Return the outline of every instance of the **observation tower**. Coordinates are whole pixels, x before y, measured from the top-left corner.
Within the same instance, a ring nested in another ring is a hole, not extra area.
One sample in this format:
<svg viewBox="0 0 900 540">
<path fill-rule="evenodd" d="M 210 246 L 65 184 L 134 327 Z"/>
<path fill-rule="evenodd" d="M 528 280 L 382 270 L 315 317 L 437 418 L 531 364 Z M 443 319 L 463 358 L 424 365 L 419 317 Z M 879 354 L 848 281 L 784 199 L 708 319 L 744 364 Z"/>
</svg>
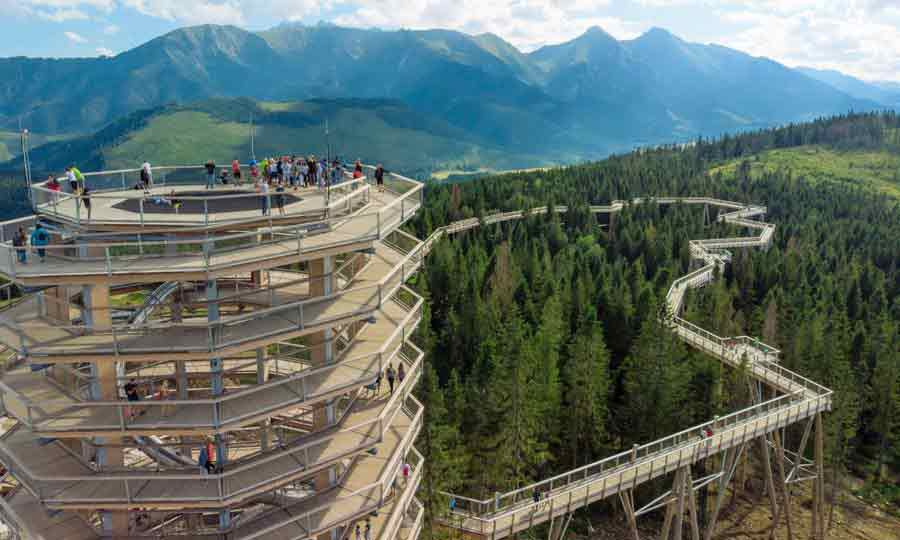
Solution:
<svg viewBox="0 0 900 540">
<path fill-rule="evenodd" d="M 414 497 L 423 463 L 413 444 L 422 423 L 422 407 L 410 393 L 419 378 L 424 354 L 408 339 L 420 321 L 423 300 L 403 284 L 420 265 L 424 244 L 399 229 L 422 205 L 423 184 L 386 172 L 383 192 L 375 186 L 371 166 L 360 179 L 346 176 L 328 189 L 312 187 L 260 194 L 252 185 L 219 185 L 207 190 L 204 167 L 154 167 L 155 184 L 146 192 L 138 188 L 139 169 L 84 174 L 88 192 L 31 187 L 34 215 L 0 224 L 0 274 L 9 281 L 0 294 L 9 304 L 0 311 L 0 342 L 4 346 L 0 392 L 4 417 L 0 447 L 3 478 L 0 509 L 10 537 L 37 540 L 116 538 L 342 540 L 369 526 L 367 540 L 415 540 L 421 527 L 422 507 Z M 20 228 L 35 241 L 24 247 L 11 243 Z M 395 373 L 392 386 L 382 374 Z"/>
</svg>

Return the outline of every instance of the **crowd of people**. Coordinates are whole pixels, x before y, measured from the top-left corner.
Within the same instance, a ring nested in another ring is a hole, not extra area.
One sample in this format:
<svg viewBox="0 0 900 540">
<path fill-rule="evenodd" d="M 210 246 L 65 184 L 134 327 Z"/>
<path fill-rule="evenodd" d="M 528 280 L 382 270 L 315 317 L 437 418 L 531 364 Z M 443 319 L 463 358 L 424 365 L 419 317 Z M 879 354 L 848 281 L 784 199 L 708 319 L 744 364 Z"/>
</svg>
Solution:
<svg viewBox="0 0 900 540">
<path fill-rule="evenodd" d="M 312 155 L 308 157 L 290 156 L 268 157 L 258 161 L 254 159 L 248 163 L 248 182 L 255 185 L 265 182 L 272 186 L 279 184 L 296 189 L 314 187 L 324 188 L 342 182 L 347 169 L 339 157 L 329 161 Z M 213 189 L 217 184 L 242 186 L 245 182 L 244 173 L 239 162 L 236 158 L 230 165 L 219 168 L 219 174 L 216 175 L 217 166 L 214 160 L 207 161 L 204 166 L 206 174 L 206 189 Z M 364 176 L 362 164 L 358 159 L 353 165 L 352 178 L 360 178 Z M 375 174 L 383 179 L 383 167 L 379 165 L 381 173 Z"/>
<path fill-rule="evenodd" d="M 257 161 L 252 159 L 248 166 L 249 181 L 260 196 L 260 210 L 263 215 L 270 215 L 273 203 L 281 215 L 285 215 L 286 190 L 316 187 L 323 189 L 343 182 L 347 169 L 340 159 L 336 158 L 330 161 L 313 156 L 301 157 L 291 155 L 278 158 L 270 157 Z M 12 241 L 19 263 L 26 264 L 29 240 L 42 263 L 45 259 L 47 245 L 51 242 L 49 233 L 38 225 L 28 237 L 22 227 L 15 233 Z M 133 188 L 143 191 L 149 203 L 159 206 L 171 207 L 178 211 L 184 202 L 177 198 L 174 188 L 167 194 L 151 194 L 154 182 L 152 165 L 144 160 L 139 170 L 139 181 Z M 243 186 L 245 178 L 241 165 L 236 158 L 228 167 L 222 167 L 218 175 L 216 163 L 211 159 L 204 164 L 206 189 L 214 189 L 217 184 Z M 77 197 L 77 209 L 84 208 L 88 221 L 92 216 L 91 191 L 86 182 L 85 175 L 73 164 L 65 168 L 65 180 L 68 184 L 69 192 Z M 52 195 L 54 204 L 63 190 L 63 184 L 51 173 L 43 185 Z M 377 190 L 383 193 L 385 168 L 379 163 L 373 174 Z M 357 160 L 353 165 L 351 174 L 354 179 L 362 178 L 364 174 L 361 161 Z"/>
</svg>

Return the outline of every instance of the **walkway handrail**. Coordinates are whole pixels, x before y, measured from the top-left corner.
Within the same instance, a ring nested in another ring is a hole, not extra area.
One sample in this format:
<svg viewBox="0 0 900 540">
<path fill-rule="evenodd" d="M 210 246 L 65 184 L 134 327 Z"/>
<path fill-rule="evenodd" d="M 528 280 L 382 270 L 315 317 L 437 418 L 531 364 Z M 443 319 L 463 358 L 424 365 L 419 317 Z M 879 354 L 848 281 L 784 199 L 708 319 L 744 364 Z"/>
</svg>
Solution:
<svg viewBox="0 0 900 540">
<path fill-rule="evenodd" d="M 399 261 L 378 283 L 357 287 L 346 288 L 329 295 L 286 302 L 263 309 L 214 321 L 172 322 L 153 322 L 135 326 L 131 324 L 115 325 L 108 329 L 94 329 L 81 325 L 55 325 L 55 329 L 68 330 L 77 335 L 110 336 L 112 351 L 118 354 L 126 351 L 120 343 L 122 337 L 162 332 L 177 328 L 210 330 L 207 344 L 195 344 L 192 350 L 207 350 L 211 347 L 216 349 L 236 345 L 244 341 L 225 341 L 224 329 L 249 321 L 277 314 L 296 311 L 299 328 L 305 327 L 309 321 L 304 318 L 304 309 L 332 301 L 348 298 L 352 295 L 368 292 L 369 296 L 364 297 L 361 304 L 353 311 L 332 316 L 327 319 L 316 319 L 315 324 L 324 324 L 330 321 L 373 311 L 389 298 L 402 286 L 405 279 L 420 267 L 422 259 L 422 244 L 419 244 Z M 0 316 L 0 326 L 8 327 L 15 333 L 24 335 L 22 328 L 16 322 Z M 27 347 L 33 349 L 44 347 L 57 348 L 66 346 L 65 340 L 60 342 L 40 343 L 31 342 Z M 167 351 L 171 348 L 158 348 L 136 347 L 131 350 L 151 351 L 156 350 Z M 40 351 L 31 351 L 35 355 L 40 355 Z M 250 336 L 255 340 L 261 336 Z M 25 347 L 24 342 L 19 348 Z"/>
<path fill-rule="evenodd" d="M 301 371 L 292 375 L 212 398 L 185 400 L 174 399 L 141 401 L 137 404 L 119 400 L 91 400 L 73 403 L 69 401 L 62 402 L 68 412 L 80 409 L 115 408 L 118 412 L 116 424 L 79 424 L 79 430 L 117 429 L 124 433 L 131 431 L 144 431 L 147 427 L 127 423 L 125 409 L 136 406 L 142 408 L 188 406 L 193 407 L 210 406 L 208 423 L 196 422 L 182 424 L 171 422 L 161 422 L 156 427 L 161 429 L 165 427 L 173 429 L 181 427 L 220 429 L 259 415 L 263 412 L 255 410 L 243 415 L 229 416 L 225 407 L 228 402 L 245 399 L 249 396 L 281 386 L 300 383 L 298 398 L 289 404 L 308 403 L 319 397 L 315 394 L 310 394 L 304 383 L 307 378 L 339 369 L 346 369 L 349 364 L 368 359 L 368 363 L 356 378 L 340 386 L 323 390 L 320 396 L 326 396 L 341 392 L 351 387 L 359 387 L 374 381 L 387 363 L 391 362 L 400 351 L 421 319 L 424 299 L 410 289 L 403 287 L 415 300 L 415 304 L 408 308 L 397 302 L 407 313 L 397 327 L 374 353 L 343 358 L 334 363 Z M 48 413 L 47 408 L 57 402 L 51 401 L 33 402 L 0 379 L 0 397 L 9 412 L 30 429 L 40 430 L 43 422 L 58 419 L 61 415 Z"/>
<path fill-rule="evenodd" d="M 259 452 L 254 456 L 247 456 L 234 466 L 228 467 L 222 472 L 204 474 L 197 465 L 191 473 L 177 472 L 185 468 L 177 468 L 169 472 L 156 470 L 145 472 L 130 470 L 101 470 L 93 474 L 37 474 L 13 453 L 9 452 L 6 440 L 15 433 L 15 427 L 0 438 L 0 450 L 4 451 L 11 460 L 12 470 L 20 479 L 48 483 L 93 482 L 123 482 L 164 481 L 201 482 L 207 487 L 212 483 L 216 488 L 216 494 L 197 497 L 179 496 L 179 500 L 214 501 L 222 502 L 241 496 L 262 486 L 272 484 L 274 479 L 263 477 L 257 482 L 233 487 L 225 483 L 232 477 L 257 468 L 288 455 L 303 456 L 302 463 L 296 463 L 289 475 L 302 474 L 311 469 L 310 464 L 320 462 L 311 460 L 308 454 L 310 448 L 325 443 L 335 436 L 346 433 L 366 434 L 355 447 L 343 449 L 334 459 L 356 454 L 380 442 L 402 409 L 409 414 L 413 426 L 418 428 L 424 411 L 422 405 L 409 393 L 420 376 L 424 353 L 416 348 L 417 356 L 404 362 L 409 366 L 409 377 L 403 380 L 407 389 L 395 392 L 386 402 L 376 417 L 350 425 L 337 425 L 327 431 L 300 438 L 288 445 Z M 44 488 L 22 481 L 24 485 L 38 497 L 52 504 L 72 504 L 97 501 L 93 498 L 77 499 L 60 499 L 40 493 Z M 173 499 L 170 493 L 158 498 L 144 498 L 129 496 L 125 502 L 134 503 Z M 416 437 L 409 433 L 404 437 L 405 444 L 411 446 Z M 125 493 L 135 493 L 127 488 Z M 118 502 L 117 498 L 108 502 Z M 392 459 L 397 460 L 396 453 Z"/>
</svg>

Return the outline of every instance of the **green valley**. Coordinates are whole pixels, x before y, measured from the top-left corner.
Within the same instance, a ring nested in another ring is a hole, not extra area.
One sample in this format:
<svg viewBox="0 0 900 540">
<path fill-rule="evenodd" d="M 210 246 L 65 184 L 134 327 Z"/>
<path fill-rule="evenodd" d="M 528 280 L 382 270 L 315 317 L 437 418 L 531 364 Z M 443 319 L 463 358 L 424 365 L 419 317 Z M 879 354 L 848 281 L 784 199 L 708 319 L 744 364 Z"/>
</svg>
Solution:
<svg viewBox="0 0 900 540">
<path fill-rule="evenodd" d="M 259 102 L 244 98 L 232 99 L 218 98 L 181 106 L 173 105 L 136 112 L 91 135 L 49 144 L 32 150 L 32 163 L 36 174 L 60 170 L 70 163 L 78 163 L 83 170 L 113 169 L 135 167 L 145 160 L 155 164 L 195 165 L 198 160 L 212 159 L 219 163 L 251 159 L 251 128 L 256 158 L 285 153 L 325 155 L 329 153 L 348 160 L 361 159 L 367 162 L 383 162 L 387 168 L 425 177 L 434 169 L 467 169 L 481 165 L 496 170 L 510 169 L 523 164 L 533 167 L 547 165 L 549 160 L 500 148 L 478 136 L 440 120 L 414 111 L 398 101 L 373 99 L 313 100 L 298 102 Z M 14 170 L 18 164 L 8 161 L 3 169 Z"/>
</svg>

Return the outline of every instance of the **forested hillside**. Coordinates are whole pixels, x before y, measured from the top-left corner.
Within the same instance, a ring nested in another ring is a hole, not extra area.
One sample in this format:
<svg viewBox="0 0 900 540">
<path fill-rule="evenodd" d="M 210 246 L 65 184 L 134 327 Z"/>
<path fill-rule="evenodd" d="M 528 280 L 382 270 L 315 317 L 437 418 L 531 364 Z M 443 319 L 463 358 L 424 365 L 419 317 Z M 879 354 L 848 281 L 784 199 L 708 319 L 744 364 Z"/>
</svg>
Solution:
<svg viewBox="0 0 900 540">
<path fill-rule="evenodd" d="M 420 336 L 430 362 L 419 391 L 426 406 L 426 426 L 418 444 L 427 460 L 423 494 L 432 518 L 446 507 L 440 489 L 483 498 L 676 431 L 748 403 L 747 387 L 740 374 L 676 341 L 658 322 L 660 305 L 671 280 L 689 270 L 688 240 L 736 233 L 719 224 L 705 225 L 701 209 L 641 206 L 625 211 L 608 224 L 590 215 L 586 206 L 641 195 L 707 195 L 768 205 L 768 220 L 777 224 L 775 243 L 769 251 L 737 251 L 722 280 L 688 298 L 686 318 L 725 335 L 755 335 L 783 350 L 783 364 L 835 390 L 835 410 L 827 416 L 826 467 L 833 502 L 849 473 L 864 482 L 864 495 L 897 508 L 900 496 L 895 474 L 900 468 L 900 208 L 892 197 L 867 185 L 844 182 L 811 182 L 787 168 L 752 167 L 757 153 L 810 145 L 833 151 L 886 149 L 900 120 L 896 115 L 857 115 L 716 140 L 619 156 L 594 164 L 475 180 L 464 184 L 433 186 L 427 194 L 427 207 L 414 226 L 421 237 L 454 219 L 547 204 L 568 204 L 571 212 L 482 228 L 437 244 L 415 286 L 430 298 L 428 317 Z M 796 444 L 802 434 L 788 430 L 788 439 Z"/>
</svg>

